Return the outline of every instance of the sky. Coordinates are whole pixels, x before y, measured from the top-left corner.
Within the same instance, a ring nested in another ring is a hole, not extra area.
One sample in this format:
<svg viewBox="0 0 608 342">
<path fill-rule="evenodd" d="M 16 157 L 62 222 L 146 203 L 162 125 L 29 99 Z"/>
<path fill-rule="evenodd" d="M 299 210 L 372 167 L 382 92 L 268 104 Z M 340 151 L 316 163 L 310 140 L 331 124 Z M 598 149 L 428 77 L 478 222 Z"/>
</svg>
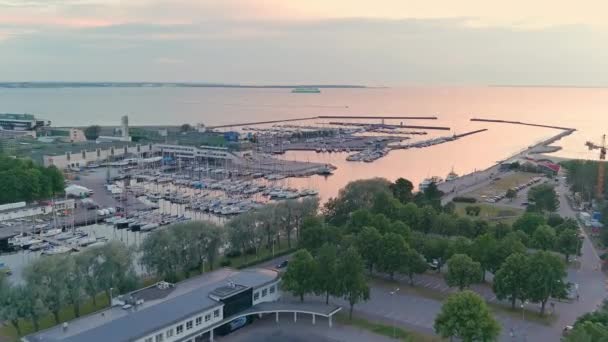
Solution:
<svg viewBox="0 0 608 342">
<path fill-rule="evenodd" d="M 261 84 L 354 84 L 377 85 L 486 85 L 490 84 L 608 86 L 608 2 L 592 0 L 373 0 L 22 0 L 0 0 L 0 81 L 150 81 Z"/>
</svg>

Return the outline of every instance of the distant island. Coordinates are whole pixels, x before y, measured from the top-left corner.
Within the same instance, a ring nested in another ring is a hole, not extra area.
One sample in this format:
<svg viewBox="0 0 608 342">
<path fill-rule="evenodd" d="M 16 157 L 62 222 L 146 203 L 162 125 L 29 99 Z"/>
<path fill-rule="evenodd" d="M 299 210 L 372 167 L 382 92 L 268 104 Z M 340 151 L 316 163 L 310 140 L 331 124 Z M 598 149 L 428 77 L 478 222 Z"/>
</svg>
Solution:
<svg viewBox="0 0 608 342">
<path fill-rule="evenodd" d="M 196 83 L 180 82 L 176 83 L 162 82 L 0 82 L 0 88 L 105 88 L 112 87 L 135 88 L 158 87 L 190 87 L 213 88 L 303 88 L 366 88 L 366 86 L 358 85 L 323 85 L 309 84 L 279 85 L 250 85 L 232 84 L 210 83 Z"/>
</svg>

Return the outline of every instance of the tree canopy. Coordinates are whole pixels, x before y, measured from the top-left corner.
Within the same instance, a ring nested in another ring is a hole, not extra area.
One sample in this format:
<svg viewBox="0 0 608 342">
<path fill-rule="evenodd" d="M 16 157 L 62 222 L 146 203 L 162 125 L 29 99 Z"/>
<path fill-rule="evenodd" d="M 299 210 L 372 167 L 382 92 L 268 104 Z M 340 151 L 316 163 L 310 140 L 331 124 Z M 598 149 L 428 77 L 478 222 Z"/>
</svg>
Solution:
<svg viewBox="0 0 608 342">
<path fill-rule="evenodd" d="M 527 299 L 528 282 L 529 272 L 529 258 L 527 255 L 520 253 L 515 253 L 508 257 L 496 273 L 493 283 L 493 288 L 497 298 L 501 300 L 506 299 L 510 300 L 512 308 L 515 308 L 516 300 L 523 302 Z"/>
<path fill-rule="evenodd" d="M 490 312 L 484 300 L 478 295 L 470 291 L 464 291 L 450 295 L 443 305 L 441 311 L 434 321 L 434 330 L 441 336 L 445 338 L 449 338 L 456 337 L 461 339 L 465 342 L 482 341 L 491 341 L 496 340 L 500 332 L 500 326 Z"/>
<path fill-rule="evenodd" d="M 0 204 L 13 203 L 23 201 L 30 202 L 35 200 L 50 199 L 53 195 L 63 193 L 64 189 L 64 178 L 62 173 L 55 166 L 45 167 L 35 164 L 32 160 L 12 158 L 0 154 Z"/>
<path fill-rule="evenodd" d="M 531 208 L 536 211 L 543 212 L 552 212 L 556 211 L 559 206 L 559 200 L 557 195 L 553 186 L 548 184 L 541 184 L 531 188 L 528 192 L 528 201 L 532 204 L 527 208 Z"/>
<path fill-rule="evenodd" d="M 315 264 L 311 255 L 307 250 L 301 249 L 296 252 L 293 256 L 286 271 L 282 277 L 282 283 L 283 289 L 290 292 L 295 296 L 299 297 L 302 302 L 306 294 L 314 291 L 315 287 L 314 278 Z"/>
<path fill-rule="evenodd" d="M 87 140 L 95 140 L 100 136 L 101 128 L 99 125 L 93 125 L 86 128 L 85 127 L 84 134 Z"/>
<path fill-rule="evenodd" d="M 451 287 L 456 286 L 461 290 L 476 282 L 480 281 L 481 277 L 481 268 L 480 263 L 472 260 L 468 255 L 462 254 L 454 254 L 448 261 L 448 271 L 445 279 L 447 284 Z"/>
<path fill-rule="evenodd" d="M 349 313 L 349 318 L 352 319 L 352 314 L 354 305 L 362 301 L 367 301 L 370 297 L 370 292 L 364 272 L 364 264 L 359 254 L 354 247 L 350 247 L 345 252 L 341 253 L 337 266 L 336 278 L 338 279 L 338 293 L 346 300 L 347 300 L 350 306 Z"/>
</svg>

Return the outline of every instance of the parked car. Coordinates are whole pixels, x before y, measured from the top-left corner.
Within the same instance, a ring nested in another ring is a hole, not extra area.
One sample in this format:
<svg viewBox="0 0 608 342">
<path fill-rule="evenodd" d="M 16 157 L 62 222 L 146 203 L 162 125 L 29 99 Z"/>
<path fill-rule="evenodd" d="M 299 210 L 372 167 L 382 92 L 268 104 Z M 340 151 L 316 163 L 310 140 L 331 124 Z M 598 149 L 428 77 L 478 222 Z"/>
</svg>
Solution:
<svg viewBox="0 0 608 342">
<path fill-rule="evenodd" d="M 288 266 L 288 262 L 290 261 L 287 260 L 285 260 L 283 261 L 277 265 L 276 264 L 276 268 L 280 269 L 284 268 Z"/>
<path fill-rule="evenodd" d="M 439 261 L 437 259 L 433 259 L 432 261 L 428 263 L 429 268 L 432 270 L 437 270 L 439 267 Z"/>
</svg>

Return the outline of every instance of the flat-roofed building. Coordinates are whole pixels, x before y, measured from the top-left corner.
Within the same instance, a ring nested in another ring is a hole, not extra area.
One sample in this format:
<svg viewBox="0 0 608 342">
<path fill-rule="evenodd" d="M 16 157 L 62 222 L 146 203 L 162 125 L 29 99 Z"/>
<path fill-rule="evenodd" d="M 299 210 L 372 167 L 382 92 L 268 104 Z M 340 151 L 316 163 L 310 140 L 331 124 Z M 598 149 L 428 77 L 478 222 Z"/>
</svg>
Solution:
<svg viewBox="0 0 608 342">
<path fill-rule="evenodd" d="M 112 299 L 112 306 L 106 309 L 24 337 L 21 341 L 34 342 L 46 341 L 51 342 L 60 341 L 69 342 L 84 341 L 89 342 L 126 341 L 149 342 L 198 341 L 204 339 L 213 339 L 213 330 L 230 321 L 241 313 L 254 309 L 258 304 L 278 301 L 280 297 L 279 283 L 280 279 L 278 272 L 270 269 L 252 269 L 237 271 L 232 269 L 224 268 L 174 284 L 162 282 Z"/>
<path fill-rule="evenodd" d="M 334 305 L 327 305 L 323 302 L 292 302 L 281 300 L 280 279 L 278 270 L 262 268 L 239 270 L 223 268 L 174 284 L 161 282 L 111 299 L 112 306 L 105 309 L 21 338 L 22 342 L 121 342 L 125 341 L 144 342 L 190 342 L 213 341 L 216 333 L 229 332 L 247 323 L 248 318 L 274 313 L 279 324 L 279 313 L 289 313 L 296 322 L 298 314 L 310 315 L 314 326 L 317 317 L 326 317 L 331 328 L 332 316 L 342 309 Z"/>
<path fill-rule="evenodd" d="M 2 130 L 19 131 L 28 131 L 35 130 L 38 128 L 46 126 L 50 126 L 50 121 L 43 120 L 37 119 L 34 115 L 30 114 L 26 114 L 0 113 L 0 127 Z"/>
</svg>

